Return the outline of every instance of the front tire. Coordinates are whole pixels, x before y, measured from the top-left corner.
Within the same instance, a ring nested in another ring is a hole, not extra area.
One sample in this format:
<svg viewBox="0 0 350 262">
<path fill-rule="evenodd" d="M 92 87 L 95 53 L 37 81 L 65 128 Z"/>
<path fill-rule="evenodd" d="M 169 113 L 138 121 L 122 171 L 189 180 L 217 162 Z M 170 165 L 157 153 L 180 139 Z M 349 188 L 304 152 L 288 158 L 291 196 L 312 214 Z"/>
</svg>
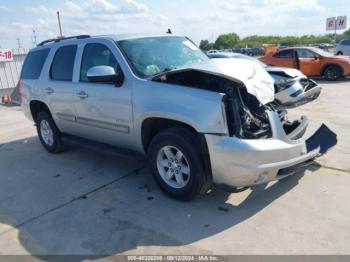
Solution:
<svg viewBox="0 0 350 262">
<path fill-rule="evenodd" d="M 335 65 L 330 65 L 324 70 L 323 75 L 326 80 L 331 81 L 336 81 L 342 78 L 342 71 L 340 67 Z"/>
<path fill-rule="evenodd" d="M 168 129 L 161 132 L 154 137 L 149 147 L 149 160 L 154 179 L 164 192 L 178 200 L 188 201 L 192 199 L 201 193 L 206 192 L 207 178 L 206 171 L 203 164 L 203 160 L 200 154 L 200 145 L 197 143 L 198 139 L 195 133 L 185 128 L 176 127 Z"/>
<path fill-rule="evenodd" d="M 61 135 L 59 131 L 54 122 L 54 121 L 49 113 L 45 111 L 42 111 L 38 113 L 36 120 L 37 134 L 38 132 L 39 139 L 41 143 L 46 150 L 51 153 L 57 153 L 61 152 L 65 150 L 65 145 L 61 139 Z"/>
</svg>

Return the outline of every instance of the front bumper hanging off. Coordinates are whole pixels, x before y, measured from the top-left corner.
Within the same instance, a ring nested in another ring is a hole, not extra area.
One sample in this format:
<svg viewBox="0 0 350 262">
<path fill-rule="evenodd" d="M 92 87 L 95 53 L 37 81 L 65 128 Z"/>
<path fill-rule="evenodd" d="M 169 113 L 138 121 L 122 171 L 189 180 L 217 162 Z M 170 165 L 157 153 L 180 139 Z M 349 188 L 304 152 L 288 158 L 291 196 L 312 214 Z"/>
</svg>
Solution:
<svg viewBox="0 0 350 262">
<path fill-rule="evenodd" d="M 290 139 L 286 134 L 276 112 L 268 112 L 269 116 L 273 135 L 271 139 L 239 139 L 235 137 L 220 136 L 207 134 L 205 135 L 208 145 L 213 176 L 214 183 L 238 187 L 250 186 L 283 178 L 296 173 L 310 164 L 315 158 L 320 156 L 326 152 L 337 143 L 337 136 L 324 124 L 306 141 L 302 139 L 294 140 Z"/>
</svg>

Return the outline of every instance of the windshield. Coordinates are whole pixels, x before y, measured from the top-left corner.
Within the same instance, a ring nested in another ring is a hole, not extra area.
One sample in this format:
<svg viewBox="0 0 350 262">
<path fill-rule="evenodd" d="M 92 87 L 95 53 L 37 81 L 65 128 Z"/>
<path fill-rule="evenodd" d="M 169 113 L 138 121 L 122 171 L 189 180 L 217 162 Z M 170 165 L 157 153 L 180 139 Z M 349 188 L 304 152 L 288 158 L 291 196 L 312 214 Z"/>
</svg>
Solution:
<svg viewBox="0 0 350 262">
<path fill-rule="evenodd" d="M 201 50 L 188 39 L 184 37 L 166 36 L 162 37 L 154 37 L 133 39 L 117 41 L 120 48 L 125 55 L 134 72 L 141 78 L 148 78 L 163 72 L 187 65 L 200 63 L 209 59 Z"/>
<path fill-rule="evenodd" d="M 335 56 L 331 53 L 326 51 L 319 48 L 313 47 L 309 49 L 320 55 L 326 57 L 328 57 Z"/>
</svg>

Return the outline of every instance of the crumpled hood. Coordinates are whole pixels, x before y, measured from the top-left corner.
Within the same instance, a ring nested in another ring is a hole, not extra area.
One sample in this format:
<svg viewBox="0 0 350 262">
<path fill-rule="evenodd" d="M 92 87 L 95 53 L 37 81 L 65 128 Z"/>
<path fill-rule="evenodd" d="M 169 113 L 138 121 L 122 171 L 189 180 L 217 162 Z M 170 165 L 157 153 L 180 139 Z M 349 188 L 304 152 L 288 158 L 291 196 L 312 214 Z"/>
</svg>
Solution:
<svg viewBox="0 0 350 262">
<path fill-rule="evenodd" d="M 171 74 L 178 71 L 195 70 L 215 75 L 243 83 L 247 90 L 247 92 L 255 96 L 261 104 L 265 104 L 271 102 L 275 99 L 274 94 L 274 80 L 261 65 L 257 62 L 241 59 L 221 58 L 223 59 L 211 59 L 207 61 L 202 63 L 185 66 L 169 72 L 167 72 Z M 165 75 L 168 73 L 164 73 Z"/>
<path fill-rule="evenodd" d="M 275 73 L 282 72 L 289 76 L 293 78 L 296 77 L 306 78 L 306 77 L 302 72 L 298 70 L 293 68 L 283 67 L 267 66 L 266 69 L 269 73 Z"/>
</svg>

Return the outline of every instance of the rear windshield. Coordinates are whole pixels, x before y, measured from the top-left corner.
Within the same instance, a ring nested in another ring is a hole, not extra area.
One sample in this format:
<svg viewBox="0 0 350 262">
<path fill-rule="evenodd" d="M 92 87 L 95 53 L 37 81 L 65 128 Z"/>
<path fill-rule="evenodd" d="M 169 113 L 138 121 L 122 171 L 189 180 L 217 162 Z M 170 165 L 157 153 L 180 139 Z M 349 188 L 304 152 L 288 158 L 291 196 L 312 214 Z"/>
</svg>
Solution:
<svg viewBox="0 0 350 262">
<path fill-rule="evenodd" d="M 50 50 L 48 47 L 47 49 L 43 49 L 35 51 L 30 51 L 27 56 L 24 63 L 21 74 L 21 79 L 38 79 L 42 70 L 43 65 L 47 57 Z"/>
</svg>

